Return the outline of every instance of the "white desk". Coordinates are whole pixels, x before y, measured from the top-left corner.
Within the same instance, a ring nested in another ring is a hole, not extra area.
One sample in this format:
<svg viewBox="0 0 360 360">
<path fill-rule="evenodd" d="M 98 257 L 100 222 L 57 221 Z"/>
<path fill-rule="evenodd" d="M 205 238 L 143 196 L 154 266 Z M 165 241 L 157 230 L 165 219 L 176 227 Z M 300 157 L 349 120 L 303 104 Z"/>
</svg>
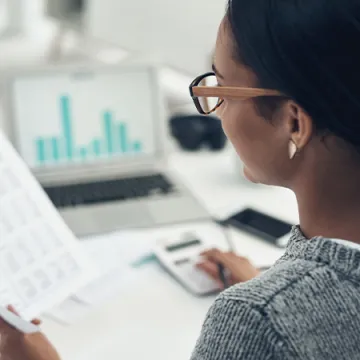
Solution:
<svg viewBox="0 0 360 360">
<path fill-rule="evenodd" d="M 127 286 L 123 293 L 102 308 L 94 310 L 91 315 L 72 326 L 65 327 L 46 319 L 43 328 L 45 332 L 58 348 L 64 360 L 120 360 L 125 359 L 184 360 L 188 359 L 194 346 L 207 311 L 215 297 L 198 299 L 191 296 L 156 265 L 152 264 L 139 270 L 136 282 Z M 184 180 L 214 216 L 224 217 L 233 211 L 249 205 L 292 222 L 298 222 L 297 209 L 294 195 L 286 190 L 249 184 L 236 175 L 229 150 L 219 153 L 186 154 L 182 153 L 174 154 L 171 159 L 171 166 L 182 175 Z M 239 253 L 250 257 L 257 265 L 265 265 L 275 260 L 281 255 L 282 251 L 244 234 L 233 234 L 233 239 Z"/>
</svg>

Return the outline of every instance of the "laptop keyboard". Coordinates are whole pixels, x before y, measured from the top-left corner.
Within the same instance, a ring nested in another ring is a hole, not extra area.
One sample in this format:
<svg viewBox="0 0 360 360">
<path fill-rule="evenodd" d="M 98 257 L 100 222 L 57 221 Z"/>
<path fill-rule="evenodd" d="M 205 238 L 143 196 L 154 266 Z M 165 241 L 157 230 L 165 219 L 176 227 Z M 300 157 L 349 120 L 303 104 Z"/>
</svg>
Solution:
<svg viewBox="0 0 360 360">
<path fill-rule="evenodd" d="M 156 195 L 167 196 L 175 193 L 177 188 L 163 175 L 158 174 L 154 175 L 142 176 L 135 177 L 112 180 L 100 181 L 88 183 L 66 185 L 50 187 L 45 187 L 44 190 L 57 208 L 74 207 L 81 205 L 92 205 L 100 203 L 119 201 L 124 201 L 137 198 L 143 198 Z"/>
</svg>

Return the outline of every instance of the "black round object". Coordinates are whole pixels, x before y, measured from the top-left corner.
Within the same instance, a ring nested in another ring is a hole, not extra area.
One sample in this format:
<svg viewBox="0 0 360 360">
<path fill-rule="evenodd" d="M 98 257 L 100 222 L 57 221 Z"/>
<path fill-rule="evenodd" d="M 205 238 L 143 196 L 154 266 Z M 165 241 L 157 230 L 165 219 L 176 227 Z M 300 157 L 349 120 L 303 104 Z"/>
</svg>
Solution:
<svg viewBox="0 0 360 360">
<path fill-rule="evenodd" d="M 224 133 L 220 122 L 218 118 L 212 116 L 192 115 L 175 115 L 170 120 L 170 128 L 172 136 L 174 137 L 182 148 L 186 150 L 193 151 L 199 150 L 204 147 L 206 147 L 216 151 L 223 149 L 226 143 L 226 137 Z"/>
</svg>

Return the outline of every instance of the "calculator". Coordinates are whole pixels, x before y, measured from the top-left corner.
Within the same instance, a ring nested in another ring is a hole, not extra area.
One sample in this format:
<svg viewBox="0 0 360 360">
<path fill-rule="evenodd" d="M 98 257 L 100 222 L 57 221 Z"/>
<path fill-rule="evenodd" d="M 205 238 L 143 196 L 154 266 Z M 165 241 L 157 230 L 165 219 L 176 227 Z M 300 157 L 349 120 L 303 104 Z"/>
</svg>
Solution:
<svg viewBox="0 0 360 360">
<path fill-rule="evenodd" d="M 208 275 L 196 267 L 196 264 L 200 262 L 201 258 L 200 254 L 204 251 L 209 249 L 210 246 L 193 233 L 186 233 L 181 235 L 179 239 L 161 239 L 157 241 L 154 249 L 154 253 L 160 262 L 171 275 L 183 286 L 194 295 L 199 296 L 207 295 L 219 292 L 220 290 L 219 284 Z"/>
</svg>

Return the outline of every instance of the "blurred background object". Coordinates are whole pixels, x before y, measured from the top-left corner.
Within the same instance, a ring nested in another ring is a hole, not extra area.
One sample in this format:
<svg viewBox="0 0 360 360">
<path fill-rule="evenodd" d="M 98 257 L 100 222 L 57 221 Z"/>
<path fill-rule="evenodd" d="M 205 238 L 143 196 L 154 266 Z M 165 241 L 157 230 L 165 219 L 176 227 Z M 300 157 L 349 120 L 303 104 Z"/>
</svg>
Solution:
<svg viewBox="0 0 360 360">
<path fill-rule="evenodd" d="M 90 2 L 86 0 L 47 0 L 46 13 L 51 17 L 59 21 L 63 24 L 76 29 L 81 30 L 86 9 L 85 6 Z"/>
<path fill-rule="evenodd" d="M 65 23 L 75 28 L 79 28 L 85 34 L 90 37 L 120 46 L 135 54 L 145 54 L 158 57 L 166 64 L 191 75 L 206 71 L 208 64 L 208 59 L 213 49 L 218 25 L 224 13 L 226 4 L 226 0 L 215 0 L 210 2 L 205 0 L 184 0 L 180 2 L 172 0 L 159 0 L 137 1 L 128 2 L 115 0 L 79 0 L 75 1 L 69 0 L 48 0 L 48 14 Z"/>
<path fill-rule="evenodd" d="M 172 135 L 183 149 L 194 151 L 204 149 L 208 149 L 216 151 L 222 150 L 225 146 L 226 142 L 226 138 L 220 122 L 218 118 L 214 116 L 188 115 L 175 115 L 170 120 L 170 130 Z"/>
<path fill-rule="evenodd" d="M 218 24 L 224 12 L 226 0 L 217 0 L 210 3 L 203 0 L 194 1 L 188 0 L 180 2 L 161 0 L 130 2 L 111 0 L 1 0 L 0 27 L 1 31 L 0 44 L 0 69 L 2 74 L 9 68 L 29 66 L 51 63 L 96 63 L 115 64 L 125 60 L 155 62 L 162 68 L 161 75 L 168 99 L 168 109 L 172 113 L 193 111 L 188 93 L 188 85 L 196 75 L 209 69 L 209 60 L 211 56 Z"/>
</svg>

